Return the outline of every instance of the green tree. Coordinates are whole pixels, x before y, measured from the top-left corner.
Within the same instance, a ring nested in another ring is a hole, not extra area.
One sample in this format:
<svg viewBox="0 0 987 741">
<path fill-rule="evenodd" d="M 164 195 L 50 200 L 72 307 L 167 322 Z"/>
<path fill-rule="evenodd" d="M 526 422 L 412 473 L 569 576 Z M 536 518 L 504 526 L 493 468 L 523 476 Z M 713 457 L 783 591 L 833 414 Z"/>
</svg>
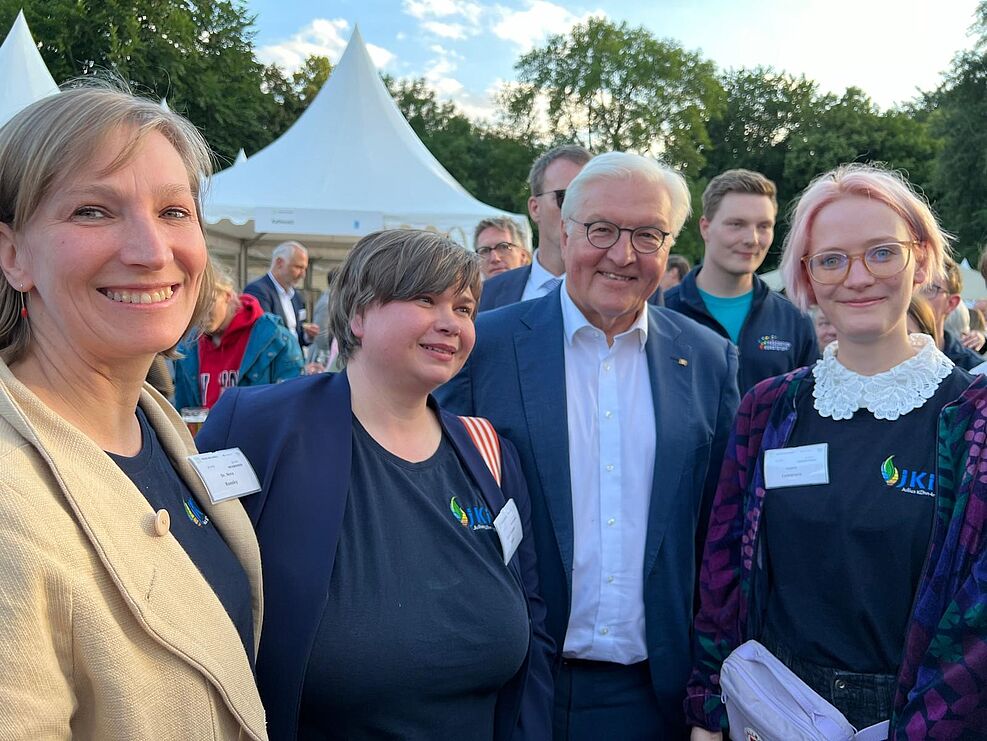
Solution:
<svg viewBox="0 0 987 741">
<path fill-rule="evenodd" d="M 655 39 L 647 30 L 592 17 L 584 24 L 575 25 L 569 34 L 551 36 L 544 46 L 523 54 L 515 65 L 519 83 L 507 89 L 502 100 L 508 120 L 517 129 L 548 141 L 577 141 L 592 150 L 630 150 L 660 154 L 687 172 L 698 172 L 711 145 L 705 122 L 721 110 L 724 93 L 715 75 L 713 63 L 671 41 Z M 550 130 L 538 130 L 536 113 L 544 100 Z"/>
<path fill-rule="evenodd" d="M 983 124 L 987 119 L 987 1 L 978 4 L 972 30 L 979 37 L 974 49 L 959 54 L 954 58 L 951 68 L 940 88 L 927 96 L 927 107 L 933 111 L 929 116 L 931 129 L 941 138 L 942 148 L 935 165 L 934 182 L 938 196 L 937 206 L 944 225 L 957 236 L 956 249 L 974 264 L 987 239 L 987 127 Z"/>
<path fill-rule="evenodd" d="M 276 101 L 261 90 L 263 67 L 254 59 L 253 18 L 238 0 L 103 0 L 99 3 L 85 3 L 74 0 L 0 0 L 0 28 L 8 29 L 22 6 L 42 55 L 57 83 L 75 77 L 108 72 L 129 83 L 136 93 L 167 99 L 173 109 L 189 117 L 202 131 L 221 159 L 231 160 L 241 146 L 252 152 L 270 141 L 269 124 L 277 109 Z"/>
</svg>

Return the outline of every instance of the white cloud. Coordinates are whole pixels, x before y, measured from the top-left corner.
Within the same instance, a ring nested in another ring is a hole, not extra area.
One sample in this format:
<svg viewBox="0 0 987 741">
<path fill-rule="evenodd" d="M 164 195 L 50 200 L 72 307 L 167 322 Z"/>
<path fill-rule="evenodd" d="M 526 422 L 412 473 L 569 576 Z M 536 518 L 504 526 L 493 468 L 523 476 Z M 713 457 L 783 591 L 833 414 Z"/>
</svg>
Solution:
<svg viewBox="0 0 987 741">
<path fill-rule="evenodd" d="M 463 40 L 467 38 L 467 30 L 462 24 L 456 23 L 447 23 L 436 21 L 426 21 L 421 24 L 422 29 L 441 37 L 456 40 Z"/>
<path fill-rule="evenodd" d="M 502 6 L 497 6 L 496 10 L 501 19 L 492 26 L 493 33 L 498 37 L 513 43 L 525 51 L 530 49 L 551 34 L 564 33 L 578 23 L 584 22 L 591 17 L 606 16 L 602 10 L 592 11 L 580 16 L 575 15 L 563 6 L 544 0 L 525 0 L 525 10 L 516 10 Z"/>
<path fill-rule="evenodd" d="M 348 41 L 346 32 L 350 26 L 345 19 L 332 19 L 316 18 L 286 41 L 261 47 L 257 51 L 257 57 L 264 64 L 276 64 L 290 73 L 299 69 L 307 58 L 313 54 L 328 57 L 333 64 L 338 63 Z M 392 63 L 396 56 L 385 48 L 371 44 L 366 44 L 368 52 L 376 67 L 382 68 Z"/>
<path fill-rule="evenodd" d="M 473 24 L 477 21 L 482 11 L 482 7 L 478 4 L 469 0 L 405 0 L 403 6 L 406 13 L 420 20 L 428 18 L 446 18 L 460 16 Z"/>
</svg>

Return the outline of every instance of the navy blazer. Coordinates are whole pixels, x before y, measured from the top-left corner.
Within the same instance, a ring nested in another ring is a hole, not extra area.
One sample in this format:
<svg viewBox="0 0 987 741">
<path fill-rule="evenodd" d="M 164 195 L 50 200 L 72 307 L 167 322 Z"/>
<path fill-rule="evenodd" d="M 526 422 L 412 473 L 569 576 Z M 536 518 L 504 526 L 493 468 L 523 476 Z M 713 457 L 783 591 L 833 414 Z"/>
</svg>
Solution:
<svg viewBox="0 0 987 741">
<path fill-rule="evenodd" d="M 273 314 L 280 317 L 285 326 L 289 325 L 288 319 L 285 314 L 278 291 L 269 273 L 246 285 L 243 292 L 257 298 L 264 312 Z M 296 290 L 291 299 L 295 314 L 296 325 L 295 329 L 300 345 L 305 346 L 311 343 L 311 340 L 302 329 L 304 305 L 300 292 Z"/>
<path fill-rule="evenodd" d="M 694 321 L 669 310 L 649 305 L 646 352 L 650 373 L 656 425 L 656 451 L 643 574 L 647 646 L 653 685 L 671 736 L 685 733 L 682 705 L 691 662 L 690 635 L 693 614 L 696 565 L 728 435 L 739 400 L 736 382 L 737 354 L 732 344 Z M 547 628 L 561 653 L 568 625 L 573 563 L 573 534 L 564 358 L 564 333 L 559 288 L 542 298 L 505 307 L 477 318 L 477 343 L 463 371 L 435 393 L 445 407 L 458 413 L 485 416 L 517 448 L 530 495 L 541 592 L 548 609 Z"/>
<path fill-rule="evenodd" d="M 532 269 L 530 264 L 525 266 L 504 272 L 491 278 L 483 283 L 481 295 L 478 307 L 478 314 L 487 311 L 520 302 Z M 659 287 L 648 299 L 648 303 L 657 306 L 664 306 L 662 291 Z"/>
<path fill-rule="evenodd" d="M 531 264 L 525 266 L 506 271 L 483 282 L 482 291 L 478 307 L 478 312 L 482 312 L 521 301 L 522 296 L 532 269 Z"/>
<path fill-rule="evenodd" d="M 251 463 L 263 489 L 242 501 L 256 531 L 262 556 L 264 583 L 264 621 L 256 667 L 258 685 L 267 713 L 269 735 L 273 739 L 295 739 L 306 668 L 326 601 L 350 483 L 352 418 L 349 383 L 345 373 L 309 376 L 271 386 L 228 389 L 220 398 L 195 441 L 202 452 L 239 446 Z M 552 662 L 554 647 L 544 628 L 545 606 L 538 594 L 528 495 L 513 445 L 502 439 L 502 484 L 499 488 L 459 418 L 440 409 L 439 422 L 495 517 L 510 497 L 517 504 L 525 536 L 509 566 L 527 594 L 531 636 L 528 655 L 517 675 L 500 691 L 496 706 L 494 738 L 540 740 L 551 738 Z"/>
</svg>

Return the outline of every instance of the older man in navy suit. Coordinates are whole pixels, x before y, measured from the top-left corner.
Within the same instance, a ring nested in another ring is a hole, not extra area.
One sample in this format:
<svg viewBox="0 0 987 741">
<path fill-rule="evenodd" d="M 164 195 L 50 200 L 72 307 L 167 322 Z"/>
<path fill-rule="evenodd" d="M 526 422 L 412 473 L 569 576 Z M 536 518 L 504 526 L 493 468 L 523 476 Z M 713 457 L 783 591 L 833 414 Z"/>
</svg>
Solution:
<svg viewBox="0 0 987 741">
<path fill-rule="evenodd" d="M 302 347 L 309 345 L 318 333 L 318 325 L 306 322 L 307 312 L 301 297 L 294 288 L 304 277 L 308 267 L 308 253 L 304 246 L 294 240 L 280 243 L 273 251 L 270 272 L 245 286 L 244 292 L 257 298 L 264 312 L 279 316 L 287 327 L 296 334 Z"/>
<path fill-rule="evenodd" d="M 690 666 L 690 638 L 698 540 L 702 538 L 726 439 L 738 402 L 736 382 L 737 353 L 730 343 L 689 318 L 646 303 L 661 280 L 669 250 L 691 210 L 685 179 L 656 161 L 628 153 L 609 153 L 595 157 L 569 185 L 561 215 L 561 247 L 565 265 L 564 284 L 545 297 L 482 314 L 477 321 L 477 344 L 465 368 L 439 394 L 446 406 L 456 412 L 486 416 L 517 447 L 530 494 L 539 574 L 548 612 L 547 626 L 557 645 L 554 733 L 556 739 L 679 739 L 687 736 L 681 707 Z"/>
</svg>

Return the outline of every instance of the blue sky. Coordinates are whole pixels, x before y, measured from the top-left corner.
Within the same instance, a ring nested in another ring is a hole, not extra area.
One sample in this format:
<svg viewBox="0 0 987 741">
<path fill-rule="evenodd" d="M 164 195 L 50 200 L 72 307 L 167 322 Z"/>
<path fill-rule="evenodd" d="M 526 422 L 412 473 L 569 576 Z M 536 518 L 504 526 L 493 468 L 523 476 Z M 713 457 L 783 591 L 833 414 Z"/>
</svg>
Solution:
<svg viewBox="0 0 987 741">
<path fill-rule="evenodd" d="M 501 85 L 514 79 L 513 65 L 520 54 L 541 43 L 551 33 L 562 33 L 591 14 L 643 26 L 659 37 L 674 39 L 688 49 L 698 51 L 722 68 L 767 65 L 816 80 L 824 91 L 842 92 L 849 85 L 861 86 L 883 108 L 913 98 L 917 89 L 934 88 L 956 52 L 972 45 L 968 32 L 978 0 L 589 0 L 563 4 L 547 0 L 284 0 L 247 0 L 248 9 L 257 15 L 255 40 L 260 58 L 292 70 L 310 53 L 320 53 L 336 62 L 357 23 L 378 67 L 395 76 L 425 77 L 441 96 L 455 102 L 473 117 L 489 116 L 493 110 L 492 95 Z"/>
</svg>

